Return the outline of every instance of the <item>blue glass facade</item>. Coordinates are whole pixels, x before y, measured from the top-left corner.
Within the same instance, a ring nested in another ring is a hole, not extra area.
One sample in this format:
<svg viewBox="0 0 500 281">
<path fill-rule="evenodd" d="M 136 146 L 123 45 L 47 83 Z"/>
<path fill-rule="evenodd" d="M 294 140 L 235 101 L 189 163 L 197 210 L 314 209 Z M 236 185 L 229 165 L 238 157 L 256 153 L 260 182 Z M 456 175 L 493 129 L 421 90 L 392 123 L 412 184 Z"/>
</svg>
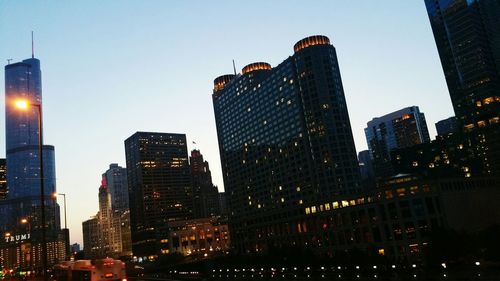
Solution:
<svg viewBox="0 0 500 281">
<path fill-rule="evenodd" d="M 5 65 L 5 104 L 6 136 L 6 165 L 7 169 L 6 176 L 8 193 L 6 201 L 2 203 L 1 213 L 7 215 L 7 219 L 3 221 L 2 227 L 6 230 L 12 230 L 18 223 L 21 218 L 30 218 L 32 222 L 39 221 L 38 209 L 40 205 L 40 179 L 39 150 L 39 140 L 38 107 L 32 106 L 25 110 L 16 109 L 15 101 L 21 99 L 26 100 L 33 104 L 42 104 L 42 89 L 40 63 L 39 59 L 31 58 L 17 63 Z M 51 195 L 56 191 L 55 172 L 55 162 L 54 147 L 49 145 L 43 145 L 45 195 L 47 208 L 54 211 L 48 211 L 47 218 L 48 224 L 57 228 L 59 220 L 58 208 Z M 32 224 L 32 230 L 38 227 Z"/>
</svg>

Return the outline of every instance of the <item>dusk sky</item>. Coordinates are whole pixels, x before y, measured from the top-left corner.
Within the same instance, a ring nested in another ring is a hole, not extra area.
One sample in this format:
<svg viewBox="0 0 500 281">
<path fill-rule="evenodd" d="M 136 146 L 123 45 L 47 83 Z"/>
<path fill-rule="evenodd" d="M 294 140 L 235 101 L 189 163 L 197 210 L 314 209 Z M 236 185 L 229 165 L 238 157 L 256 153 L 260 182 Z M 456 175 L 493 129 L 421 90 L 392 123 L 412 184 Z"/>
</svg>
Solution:
<svg viewBox="0 0 500 281">
<path fill-rule="evenodd" d="M 55 146 L 57 190 L 66 194 L 71 243 L 82 243 L 81 222 L 95 215 L 98 209 L 98 189 L 102 174 L 112 162 L 125 167 L 124 140 L 137 131 L 150 131 L 187 134 L 188 149 L 199 148 L 210 165 L 214 182 L 222 190 L 223 184 L 211 95 L 214 77 L 233 72 L 232 59 L 238 71 L 251 62 L 264 61 L 276 66 L 293 53 L 293 44 L 305 37 L 318 34 L 327 35 L 336 48 L 357 151 L 365 150 L 367 146 L 363 130 L 370 119 L 408 106 L 417 105 L 425 114 L 431 137 L 436 136 L 434 123 L 454 115 L 423 0 L 351 1 L 328 0 L 320 1 L 269 0 L 235 1 L 16 1 L 0 0 L 0 59 L 4 66 L 9 58 L 16 62 L 31 57 L 31 30 L 35 32 L 35 57 L 41 60 L 44 116 L 44 142 Z M 1 115 L 0 157 L 5 157 L 5 127 L 4 102 L 1 98 Z M 5 89 L 3 77 L 0 88 Z"/>
</svg>

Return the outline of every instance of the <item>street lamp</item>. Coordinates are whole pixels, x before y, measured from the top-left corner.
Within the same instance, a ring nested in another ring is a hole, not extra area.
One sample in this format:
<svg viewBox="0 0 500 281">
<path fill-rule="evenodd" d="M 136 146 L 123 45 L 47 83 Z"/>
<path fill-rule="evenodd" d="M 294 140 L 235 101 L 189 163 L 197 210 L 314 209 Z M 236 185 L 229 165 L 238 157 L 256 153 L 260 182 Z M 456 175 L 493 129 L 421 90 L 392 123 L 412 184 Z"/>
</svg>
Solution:
<svg viewBox="0 0 500 281">
<path fill-rule="evenodd" d="M 52 196 L 56 200 L 58 195 L 63 196 L 64 204 L 64 225 L 63 234 L 64 232 L 65 246 L 66 258 L 67 260 L 70 256 L 71 255 L 70 250 L 69 235 L 69 231 L 67 227 L 67 220 L 66 205 L 67 207 L 66 200 L 66 194 L 64 193 L 60 193 L 54 192 Z"/>
<path fill-rule="evenodd" d="M 57 199 L 58 194 L 59 196 L 63 196 L 64 206 L 64 228 L 67 229 L 67 224 L 66 207 L 66 194 L 64 193 L 60 193 L 54 192 L 52 195 L 54 199 Z"/>
<path fill-rule="evenodd" d="M 41 211 L 42 237 L 42 258 L 43 280 L 48 281 L 47 268 L 47 252 L 46 237 L 45 204 L 44 176 L 43 155 L 43 130 L 42 113 L 42 109 L 41 104 L 37 103 L 32 103 L 24 99 L 20 99 L 15 101 L 15 105 L 18 109 L 23 110 L 27 110 L 31 107 L 37 107 L 38 111 L 39 139 L 39 144 L 38 151 L 40 170 L 40 189 Z"/>
<path fill-rule="evenodd" d="M 21 224 L 26 224 L 28 228 L 29 246 L 28 251 L 25 250 L 25 258 L 28 257 L 29 257 L 29 271 L 31 274 L 32 266 L 33 268 L 32 259 L 32 245 L 33 243 L 31 241 L 31 223 L 27 218 L 23 218 L 20 220 Z"/>
</svg>

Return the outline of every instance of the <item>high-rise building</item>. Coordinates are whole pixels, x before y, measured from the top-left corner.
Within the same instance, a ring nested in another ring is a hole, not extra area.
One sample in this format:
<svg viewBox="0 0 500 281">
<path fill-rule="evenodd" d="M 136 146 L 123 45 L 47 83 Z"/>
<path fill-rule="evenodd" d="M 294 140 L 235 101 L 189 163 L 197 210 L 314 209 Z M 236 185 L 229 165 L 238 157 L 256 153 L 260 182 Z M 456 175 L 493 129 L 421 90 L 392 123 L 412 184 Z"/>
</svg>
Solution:
<svg viewBox="0 0 500 281">
<path fill-rule="evenodd" d="M 20 62 L 5 65 L 5 108 L 6 138 L 6 166 L 7 198 L 0 202 L 0 232 L 5 233 L 11 233 L 22 237 L 24 233 L 28 238 L 21 244 L 11 243 L 0 246 L 4 251 L 18 251 L 16 247 L 23 249 L 29 249 L 24 251 L 25 255 L 10 256 L 8 260 L 4 259 L 5 265 L 25 268 L 30 267 L 36 267 L 41 265 L 41 256 L 37 249 L 41 249 L 42 236 L 41 231 L 42 223 L 40 193 L 40 179 L 44 180 L 46 239 L 47 245 L 55 245 L 47 248 L 48 265 L 65 259 L 65 251 L 59 252 L 59 244 L 65 245 L 64 237 L 61 233 L 59 215 L 59 206 L 53 199 L 51 195 L 56 191 L 54 147 L 50 145 L 44 145 L 42 149 L 44 164 L 44 175 L 40 174 L 39 136 L 40 132 L 38 114 L 38 110 L 42 110 L 42 83 L 40 65 L 40 61 L 33 57 Z M 36 105 L 23 110 L 16 107 L 15 102 L 21 99 Z"/>
<path fill-rule="evenodd" d="M 1 158 L 0 161 L 0 200 L 5 199 L 6 199 L 8 191 L 7 189 L 6 176 L 6 160 L 5 158 Z"/>
<path fill-rule="evenodd" d="M 87 259 L 91 259 L 99 256 L 101 251 L 101 247 L 102 243 L 99 229 L 98 218 L 93 216 L 92 218 L 83 222 L 82 221 L 83 243 L 84 248 L 83 250 Z"/>
<path fill-rule="evenodd" d="M 453 116 L 443 120 L 437 122 L 435 125 L 438 137 L 444 137 L 448 135 L 456 133 L 460 131 L 456 117 Z"/>
<path fill-rule="evenodd" d="M 193 198 L 194 202 L 193 204 L 194 218 L 207 218 L 220 215 L 219 196 L 218 188 L 214 186 L 212 180 L 208 162 L 204 160 L 202 155 L 199 150 L 195 149 L 191 151 L 190 162 L 191 174 L 192 180 Z"/>
<path fill-rule="evenodd" d="M 496 0 L 425 0 L 426 7 L 444 72 L 448 88 L 456 116 L 461 126 L 470 129 L 476 127 L 482 127 L 500 122 L 500 3 Z"/>
<path fill-rule="evenodd" d="M 224 75 L 214 79 L 213 101 L 228 210 L 232 245 L 238 252 L 255 252 L 275 247 L 306 246 L 313 238 L 302 232 L 301 221 L 305 215 L 303 205 L 314 204 L 321 200 L 359 191 L 359 168 L 335 49 L 327 37 L 318 35 L 302 39 L 294 45 L 294 54 L 272 69 L 268 63 L 259 62 L 246 65 L 240 75 Z"/>
<path fill-rule="evenodd" d="M 114 164 L 110 164 L 109 168 L 103 175 L 103 184 L 101 184 L 106 186 L 111 198 L 111 210 L 114 212 L 123 212 L 128 210 L 129 208 L 128 185 L 127 181 L 126 168 L 121 167 L 115 163 Z"/>
<path fill-rule="evenodd" d="M 424 115 L 419 110 L 418 106 L 410 106 L 385 115 L 381 117 L 377 117 L 368 122 L 365 129 L 365 134 L 373 163 L 376 178 L 381 178 L 391 176 L 395 173 L 391 163 L 390 151 L 396 149 L 410 147 L 418 144 L 430 142 L 428 130 Z"/>
<path fill-rule="evenodd" d="M 500 27 L 500 3 L 496 0 L 425 0 L 427 10 L 455 114 L 461 129 L 466 132 L 471 132 L 468 136 L 474 138 L 473 142 L 478 144 L 475 150 L 482 154 L 481 159 L 485 168 L 481 173 L 500 174 Z"/>
<path fill-rule="evenodd" d="M 364 180 L 373 181 L 374 177 L 373 165 L 369 150 L 363 150 L 358 153 L 359 168 L 360 170 L 361 179 Z"/>
<path fill-rule="evenodd" d="M 130 230 L 128 202 L 120 202 L 120 200 L 128 199 L 128 194 L 124 195 L 124 191 L 128 193 L 127 186 L 126 169 L 121 167 L 116 164 L 111 164 L 109 169 L 103 173 L 98 195 L 99 201 L 99 211 L 93 218 L 96 222 L 89 221 L 85 222 L 88 228 L 92 228 L 93 233 L 88 232 L 84 232 L 84 236 L 88 236 L 84 240 L 91 245 L 85 245 L 85 255 L 89 258 L 102 258 L 109 257 L 118 258 L 124 256 L 130 256 L 132 253 L 130 237 Z M 92 238 L 93 235 L 97 235 L 97 239 Z M 116 197 L 120 198 L 117 201 Z"/>
<path fill-rule="evenodd" d="M 154 257 L 160 254 L 168 253 L 169 246 L 167 222 L 172 221 L 189 219 L 193 217 L 191 180 L 186 141 L 186 136 L 182 134 L 138 132 L 125 140 L 126 163 L 130 203 L 130 219 L 133 254 L 139 257 Z"/>
</svg>

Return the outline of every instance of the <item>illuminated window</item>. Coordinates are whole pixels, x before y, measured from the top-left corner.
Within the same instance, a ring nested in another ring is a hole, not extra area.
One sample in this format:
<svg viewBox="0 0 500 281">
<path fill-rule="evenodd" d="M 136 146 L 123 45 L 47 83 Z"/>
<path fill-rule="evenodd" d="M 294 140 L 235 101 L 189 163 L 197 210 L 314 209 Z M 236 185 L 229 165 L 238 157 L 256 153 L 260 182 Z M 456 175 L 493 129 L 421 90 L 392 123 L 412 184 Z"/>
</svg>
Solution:
<svg viewBox="0 0 500 281">
<path fill-rule="evenodd" d="M 390 199 L 394 197 L 393 196 L 392 190 L 387 190 L 386 192 L 385 190 L 385 195 L 386 199 Z"/>
<path fill-rule="evenodd" d="M 310 208 L 308 206 L 306 209 L 305 207 L 305 212 L 306 214 L 310 214 L 311 212 Z"/>
<path fill-rule="evenodd" d="M 412 194 L 416 194 L 418 191 L 418 186 L 413 186 L 411 187 L 410 188 L 410 193 Z"/>
<path fill-rule="evenodd" d="M 406 189 L 404 188 L 398 188 L 396 191 L 398 195 L 399 196 L 401 197 L 406 195 Z"/>
<path fill-rule="evenodd" d="M 316 213 L 316 206 L 312 206 L 311 209 L 311 213 Z"/>
<path fill-rule="evenodd" d="M 333 209 L 335 209 L 339 208 L 339 203 L 338 202 L 334 202 L 332 203 Z"/>
<path fill-rule="evenodd" d="M 325 206 L 325 210 L 330 210 L 330 203 L 326 203 Z"/>
<path fill-rule="evenodd" d="M 349 205 L 348 201 L 344 200 L 342 200 L 341 203 L 342 203 L 342 207 L 348 207 Z"/>
</svg>

